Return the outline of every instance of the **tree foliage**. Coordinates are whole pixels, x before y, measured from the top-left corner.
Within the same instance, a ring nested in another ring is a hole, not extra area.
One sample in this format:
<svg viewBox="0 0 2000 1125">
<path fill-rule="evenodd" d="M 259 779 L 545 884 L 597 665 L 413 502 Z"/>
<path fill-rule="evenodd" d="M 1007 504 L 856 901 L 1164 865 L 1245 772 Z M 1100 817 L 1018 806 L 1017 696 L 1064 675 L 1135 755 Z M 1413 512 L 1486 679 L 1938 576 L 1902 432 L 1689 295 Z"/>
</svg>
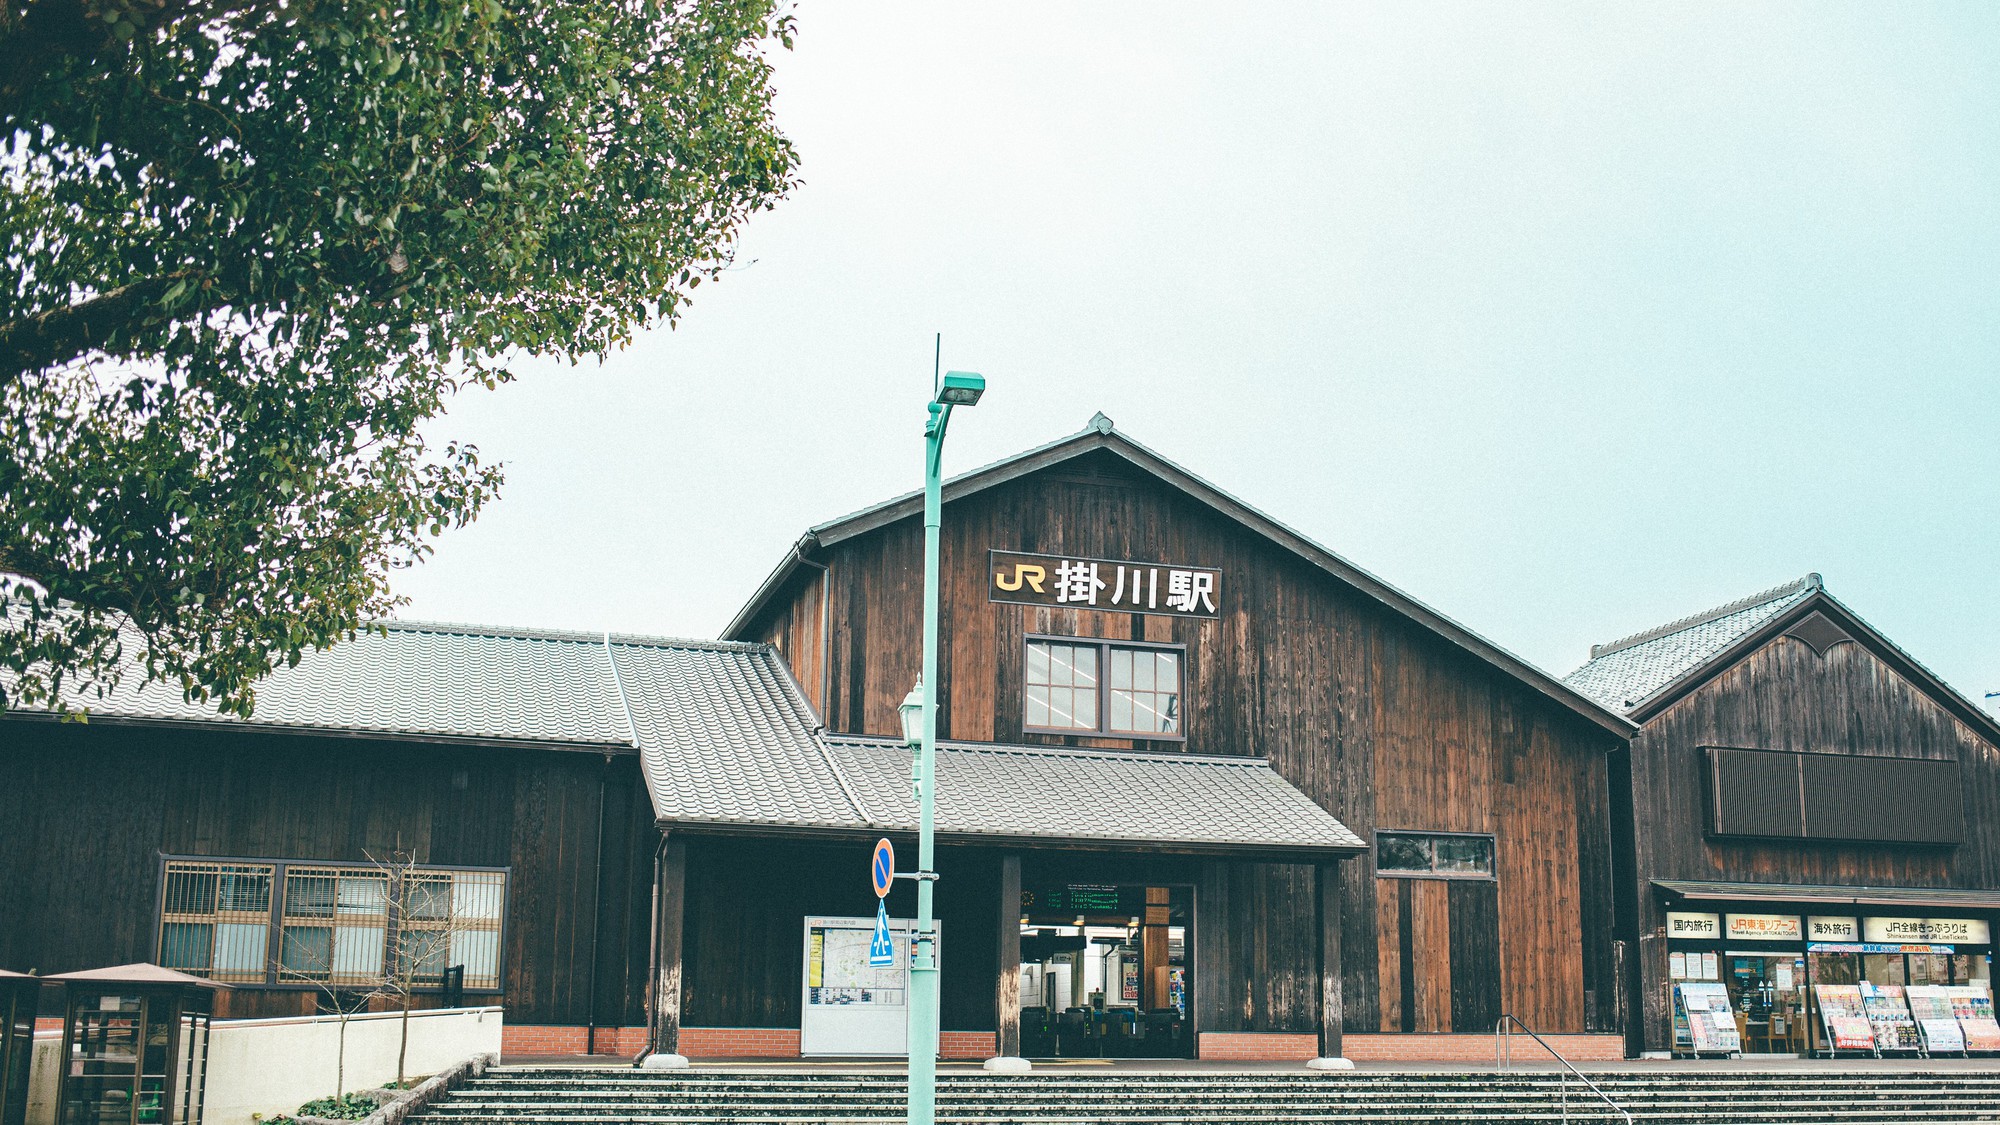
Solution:
<svg viewBox="0 0 2000 1125">
<path fill-rule="evenodd" d="M 740 223 L 794 186 L 794 152 L 772 122 L 768 46 L 790 43 L 790 17 L 765 0 L 0 0 L 0 231 L 9 275 L 0 290 L 0 573 L 9 574 L 0 624 L 0 706 L 57 703 L 69 691 L 105 690 L 128 663 L 226 711 L 249 714 L 255 677 L 392 609 L 388 574 L 423 557 L 442 529 L 470 521 L 500 481 L 471 447 L 428 445 L 422 430 L 457 389 L 506 380 L 509 356 L 600 357 L 647 323 L 673 320 L 692 289 L 721 269 Z"/>
</svg>

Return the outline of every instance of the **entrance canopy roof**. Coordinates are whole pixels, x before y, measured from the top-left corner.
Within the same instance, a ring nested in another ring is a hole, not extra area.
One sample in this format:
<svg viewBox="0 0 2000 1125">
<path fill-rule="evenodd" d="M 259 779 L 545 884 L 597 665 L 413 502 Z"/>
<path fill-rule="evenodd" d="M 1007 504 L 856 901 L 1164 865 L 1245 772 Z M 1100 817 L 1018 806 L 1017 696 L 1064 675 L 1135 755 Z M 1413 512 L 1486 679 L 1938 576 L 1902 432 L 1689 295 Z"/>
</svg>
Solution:
<svg viewBox="0 0 2000 1125">
<path fill-rule="evenodd" d="M 712 831 L 877 834 L 915 832 L 918 809 L 910 794 L 911 752 L 896 740 L 827 735 L 775 651 L 754 643 L 703 646 L 620 644 L 614 654 L 659 820 L 670 826 Z M 938 833 L 944 841 L 1166 850 L 1185 852 L 1305 857 L 1353 853 L 1367 846 L 1346 826 L 1277 774 L 1264 759 L 974 743 L 941 743 L 938 756 Z"/>
<path fill-rule="evenodd" d="M 1653 886 L 1667 897 L 1681 901 L 1787 903 L 1816 905 L 1981 910 L 2000 910 L 2000 890 L 1929 889 L 1887 887 L 1654 880 Z"/>
</svg>

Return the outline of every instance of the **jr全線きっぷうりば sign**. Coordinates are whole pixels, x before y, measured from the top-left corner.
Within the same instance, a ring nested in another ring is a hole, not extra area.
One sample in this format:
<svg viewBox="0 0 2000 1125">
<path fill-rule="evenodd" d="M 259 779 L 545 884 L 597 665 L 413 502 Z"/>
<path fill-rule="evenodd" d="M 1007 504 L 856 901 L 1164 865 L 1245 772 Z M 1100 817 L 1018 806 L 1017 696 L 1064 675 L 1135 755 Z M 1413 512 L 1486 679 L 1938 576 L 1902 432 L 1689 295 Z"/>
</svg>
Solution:
<svg viewBox="0 0 2000 1125">
<path fill-rule="evenodd" d="M 1220 573 L 1217 569 L 1186 565 L 990 550 L 988 580 L 989 601 L 1080 609 L 1092 609 L 1214 619 L 1219 617 Z"/>
</svg>

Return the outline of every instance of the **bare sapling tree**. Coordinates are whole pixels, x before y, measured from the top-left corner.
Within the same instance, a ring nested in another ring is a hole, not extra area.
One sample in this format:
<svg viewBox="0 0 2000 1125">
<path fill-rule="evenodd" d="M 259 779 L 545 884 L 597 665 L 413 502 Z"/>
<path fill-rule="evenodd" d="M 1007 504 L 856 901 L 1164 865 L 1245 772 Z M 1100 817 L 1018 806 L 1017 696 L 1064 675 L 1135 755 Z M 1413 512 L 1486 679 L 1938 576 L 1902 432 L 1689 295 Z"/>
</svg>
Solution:
<svg viewBox="0 0 2000 1125">
<path fill-rule="evenodd" d="M 335 1103 L 340 1105 L 345 1099 L 345 1046 L 349 1020 L 385 996 L 387 938 L 390 918 L 389 878 L 378 870 L 293 868 L 286 876 L 279 974 L 282 982 L 309 984 L 317 991 L 321 1010 L 337 1016 Z"/>
<path fill-rule="evenodd" d="M 498 876 L 440 870 L 426 866 L 418 852 L 399 848 L 380 855 L 368 852 L 370 861 L 386 881 L 391 927 L 383 974 L 376 991 L 400 1011 L 397 1088 L 406 1086 L 411 1013 L 421 995 L 442 989 L 447 970 L 473 962 L 484 973 L 496 966 L 501 887 Z"/>
</svg>

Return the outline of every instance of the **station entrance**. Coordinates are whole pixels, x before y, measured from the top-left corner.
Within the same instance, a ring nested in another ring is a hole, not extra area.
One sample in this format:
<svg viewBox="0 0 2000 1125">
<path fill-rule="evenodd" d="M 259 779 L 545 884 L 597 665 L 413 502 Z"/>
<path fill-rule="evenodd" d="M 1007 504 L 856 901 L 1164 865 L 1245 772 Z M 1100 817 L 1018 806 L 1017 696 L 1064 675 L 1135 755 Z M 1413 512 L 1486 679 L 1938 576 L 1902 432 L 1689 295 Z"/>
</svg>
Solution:
<svg viewBox="0 0 2000 1125">
<path fill-rule="evenodd" d="M 1193 902 L 1192 886 L 1074 883 L 1024 887 L 1022 892 L 1020 1009 L 1021 1051 L 1028 1058 L 1192 1058 L 1195 1045 L 1188 1013 L 1193 986 L 1192 948 L 1189 939 Z"/>
</svg>

